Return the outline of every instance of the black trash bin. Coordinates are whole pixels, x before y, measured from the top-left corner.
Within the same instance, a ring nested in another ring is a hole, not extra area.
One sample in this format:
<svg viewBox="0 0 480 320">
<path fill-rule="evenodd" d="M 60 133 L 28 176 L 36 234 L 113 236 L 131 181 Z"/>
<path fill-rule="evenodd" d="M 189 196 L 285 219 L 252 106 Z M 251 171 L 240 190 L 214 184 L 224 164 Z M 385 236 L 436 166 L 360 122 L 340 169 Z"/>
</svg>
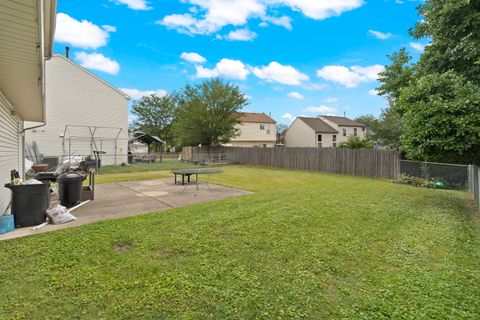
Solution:
<svg viewBox="0 0 480 320">
<path fill-rule="evenodd" d="M 68 208 L 72 207 L 80 203 L 81 198 L 82 186 L 84 179 L 85 181 L 86 176 L 76 172 L 64 174 L 57 178 L 59 192 L 60 204 Z"/>
<path fill-rule="evenodd" d="M 50 185 L 48 181 L 41 184 L 37 184 L 17 185 L 7 184 L 4 186 L 12 190 L 12 195 L 11 211 L 14 217 L 15 228 L 25 227 L 38 225 L 46 221 L 46 210 L 48 209 L 50 201 Z"/>
</svg>

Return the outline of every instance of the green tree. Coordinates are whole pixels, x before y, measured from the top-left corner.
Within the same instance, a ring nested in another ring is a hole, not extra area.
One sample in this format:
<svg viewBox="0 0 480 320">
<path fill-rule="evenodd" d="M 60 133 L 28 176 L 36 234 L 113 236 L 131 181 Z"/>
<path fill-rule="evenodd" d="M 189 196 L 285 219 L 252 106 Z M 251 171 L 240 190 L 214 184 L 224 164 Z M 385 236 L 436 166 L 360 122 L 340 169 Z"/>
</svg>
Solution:
<svg viewBox="0 0 480 320">
<path fill-rule="evenodd" d="M 239 111 L 248 104 L 246 97 L 237 86 L 224 82 L 219 79 L 213 79 L 194 86 L 188 84 L 177 96 L 177 104 L 176 119 L 174 123 L 174 129 L 175 139 L 182 145 L 193 145 L 218 146 L 229 141 L 238 134 L 238 130 L 235 125 L 239 123 Z"/>
<path fill-rule="evenodd" d="M 430 41 L 417 64 L 409 65 L 410 59 L 404 50 L 390 56 L 392 63 L 380 76 L 381 85 L 379 89 L 380 94 L 386 96 L 389 102 L 388 115 L 392 117 L 392 123 L 396 123 L 395 118 L 399 119 L 401 134 L 400 142 L 408 157 L 413 159 L 463 163 L 479 163 L 480 127 L 479 109 L 480 73 L 480 2 L 468 0 L 429 0 L 418 7 L 419 15 L 424 18 L 409 31 L 417 40 L 425 38 Z"/>
<path fill-rule="evenodd" d="M 404 106 L 405 112 L 403 119 L 405 123 L 405 129 L 403 135 L 403 147 L 411 159 L 420 160 L 461 163 L 480 163 L 480 87 L 451 71 L 443 73 L 436 73 L 422 77 L 415 84 L 403 90 L 399 102 Z"/>
<path fill-rule="evenodd" d="M 461 75 L 468 81 L 478 84 L 480 84 L 480 2 L 471 0 L 430 0 L 418 7 L 419 15 L 423 17 L 409 32 L 417 39 L 425 38 L 430 40 L 430 45 L 426 46 L 418 64 L 420 76 L 429 75 L 433 73 L 443 73 L 452 70 Z"/>
<path fill-rule="evenodd" d="M 361 140 L 359 137 L 355 136 L 350 136 L 347 141 L 340 144 L 340 148 L 359 149 L 365 148 L 368 149 L 372 149 L 373 145 L 370 141 L 366 140 Z"/>
<path fill-rule="evenodd" d="M 403 48 L 398 51 L 388 56 L 388 57 L 392 64 L 385 66 L 385 70 L 378 74 L 381 86 L 377 88 L 378 94 L 387 98 L 389 105 L 392 110 L 401 114 L 403 109 L 396 103 L 400 95 L 402 89 L 410 85 L 413 77 L 413 67 L 409 65 L 412 57 L 407 54 L 406 48 Z"/>
<path fill-rule="evenodd" d="M 285 134 L 288 127 L 286 124 L 278 123 L 276 125 L 276 143 L 280 144 L 284 144 L 285 142 Z"/>
<path fill-rule="evenodd" d="M 174 117 L 175 107 L 175 101 L 173 95 L 167 95 L 162 97 L 152 94 L 153 95 L 143 97 L 139 100 L 132 103 L 132 113 L 137 118 L 133 121 L 129 130 L 134 131 L 142 131 L 148 134 L 157 136 L 168 142 L 172 142 L 171 125 Z"/>
<path fill-rule="evenodd" d="M 366 128 L 367 139 L 370 140 L 375 140 L 375 132 L 377 128 L 379 120 L 373 115 L 371 114 L 365 114 L 367 115 L 362 115 L 355 118 L 354 121 L 362 123 Z"/>
</svg>

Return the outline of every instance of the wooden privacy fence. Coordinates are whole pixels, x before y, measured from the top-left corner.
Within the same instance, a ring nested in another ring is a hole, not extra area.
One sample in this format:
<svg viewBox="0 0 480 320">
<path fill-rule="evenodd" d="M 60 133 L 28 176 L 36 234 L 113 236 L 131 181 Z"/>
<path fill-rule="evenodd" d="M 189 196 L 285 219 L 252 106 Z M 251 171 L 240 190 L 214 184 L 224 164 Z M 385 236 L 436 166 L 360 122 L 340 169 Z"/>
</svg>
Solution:
<svg viewBox="0 0 480 320">
<path fill-rule="evenodd" d="M 399 153 L 395 151 L 391 150 L 355 149 L 331 148 L 224 148 L 205 150 L 201 150 L 204 148 L 193 148 L 194 159 L 196 154 L 208 152 L 209 154 L 224 153 L 227 160 L 232 163 L 248 165 L 255 165 L 279 168 L 291 168 L 312 171 L 316 171 L 336 173 L 354 176 L 363 176 L 375 178 L 397 179 L 399 172 Z"/>
</svg>

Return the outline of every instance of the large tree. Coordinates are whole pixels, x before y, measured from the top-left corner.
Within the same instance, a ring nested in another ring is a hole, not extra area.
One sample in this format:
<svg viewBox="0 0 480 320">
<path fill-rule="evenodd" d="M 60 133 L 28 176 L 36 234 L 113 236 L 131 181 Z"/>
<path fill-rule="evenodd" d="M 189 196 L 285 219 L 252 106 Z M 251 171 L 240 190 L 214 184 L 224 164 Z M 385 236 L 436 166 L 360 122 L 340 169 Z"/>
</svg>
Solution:
<svg viewBox="0 0 480 320">
<path fill-rule="evenodd" d="M 392 63 L 380 76 L 381 86 L 378 91 L 389 99 L 390 112 L 395 112 L 403 124 L 401 145 L 411 159 L 463 163 L 480 163 L 480 132 L 479 102 L 480 82 L 480 1 L 460 0 L 430 0 L 419 6 L 418 11 L 423 18 L 410 32 L 417 39 L 424 38 L 431 42 L 426 47 L 417 64 L 409 65 L 410 59 L 404 50 L 390 56 Z"/>
<path fill-rule="evenodd" d="M 399 100 L 405 111 L 403 119 L 405 126 L 403 137 L 403 148 L 411 158 L 421 160 L 460 163 L 473 163 L 480 164 L 480 88 L 452 71 L 442 73 L 435 73 L 421 77 L 415 84 L 403 90 Z"/>
<path fill-rule="evenodd" d="M 236 126 L 239 122 L 239 111 L 248 104 L 246 96 L 241 92 L 237 86 L 219 79 L 214 79 L 195 85 L 186 85 L 184 89 L 177 95 L 177 104 L 176 119 L 174 123 L 174 132 L 175 138 L 180 145 L 194 145 L 217 146 L 229 142 L 231 138 L 235 137 L 238 133 Z"/>
<path fill-rule="evenodd" d="M 175 105 L 174 97 L 172 95 L 168 95 L 160 97 L 154 94 L 142 97 L 140 100 L 132 102 L 132 114 L 136 116 L 136 119 L 132 122 L 130 130 L 135 131 L 142 131 L 148 134 L 157 136 L 166 141 L 171 142 L 171 125 L 174 117 Z"/>
</svg>

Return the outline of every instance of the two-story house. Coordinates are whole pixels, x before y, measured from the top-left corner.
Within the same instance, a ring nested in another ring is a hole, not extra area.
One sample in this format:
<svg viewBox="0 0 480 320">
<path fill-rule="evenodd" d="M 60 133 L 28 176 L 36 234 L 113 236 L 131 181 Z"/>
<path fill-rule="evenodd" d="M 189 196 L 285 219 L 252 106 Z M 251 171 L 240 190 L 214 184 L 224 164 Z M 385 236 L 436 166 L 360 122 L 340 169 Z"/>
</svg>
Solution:
<svg viewBox="0 0 480 320">
<path fill-rule="evenodd" d="M 235 147 L 273 147 L 276 142 L 276 122 L 268 115 L 264 113 L 252 113 L 242 112 L 240 115 L 240 124 L 236 125 L 239 130 L 239 135 L 238 135 L 230 141 L 229 145 Z"/>
<path fill-rule="evenodd" d="M 342 142 L 346 142 L 350 136 L 357 136 L 361 139 L 365 139 L 366 135 L 365 125 L 345 117 L 329 116 L 320 116 L 315 118 L 305 117 L 297 117 L 286 131 L 285 138 L 285 143 L 287 147 L 338 147 Z"/>
</svg>

